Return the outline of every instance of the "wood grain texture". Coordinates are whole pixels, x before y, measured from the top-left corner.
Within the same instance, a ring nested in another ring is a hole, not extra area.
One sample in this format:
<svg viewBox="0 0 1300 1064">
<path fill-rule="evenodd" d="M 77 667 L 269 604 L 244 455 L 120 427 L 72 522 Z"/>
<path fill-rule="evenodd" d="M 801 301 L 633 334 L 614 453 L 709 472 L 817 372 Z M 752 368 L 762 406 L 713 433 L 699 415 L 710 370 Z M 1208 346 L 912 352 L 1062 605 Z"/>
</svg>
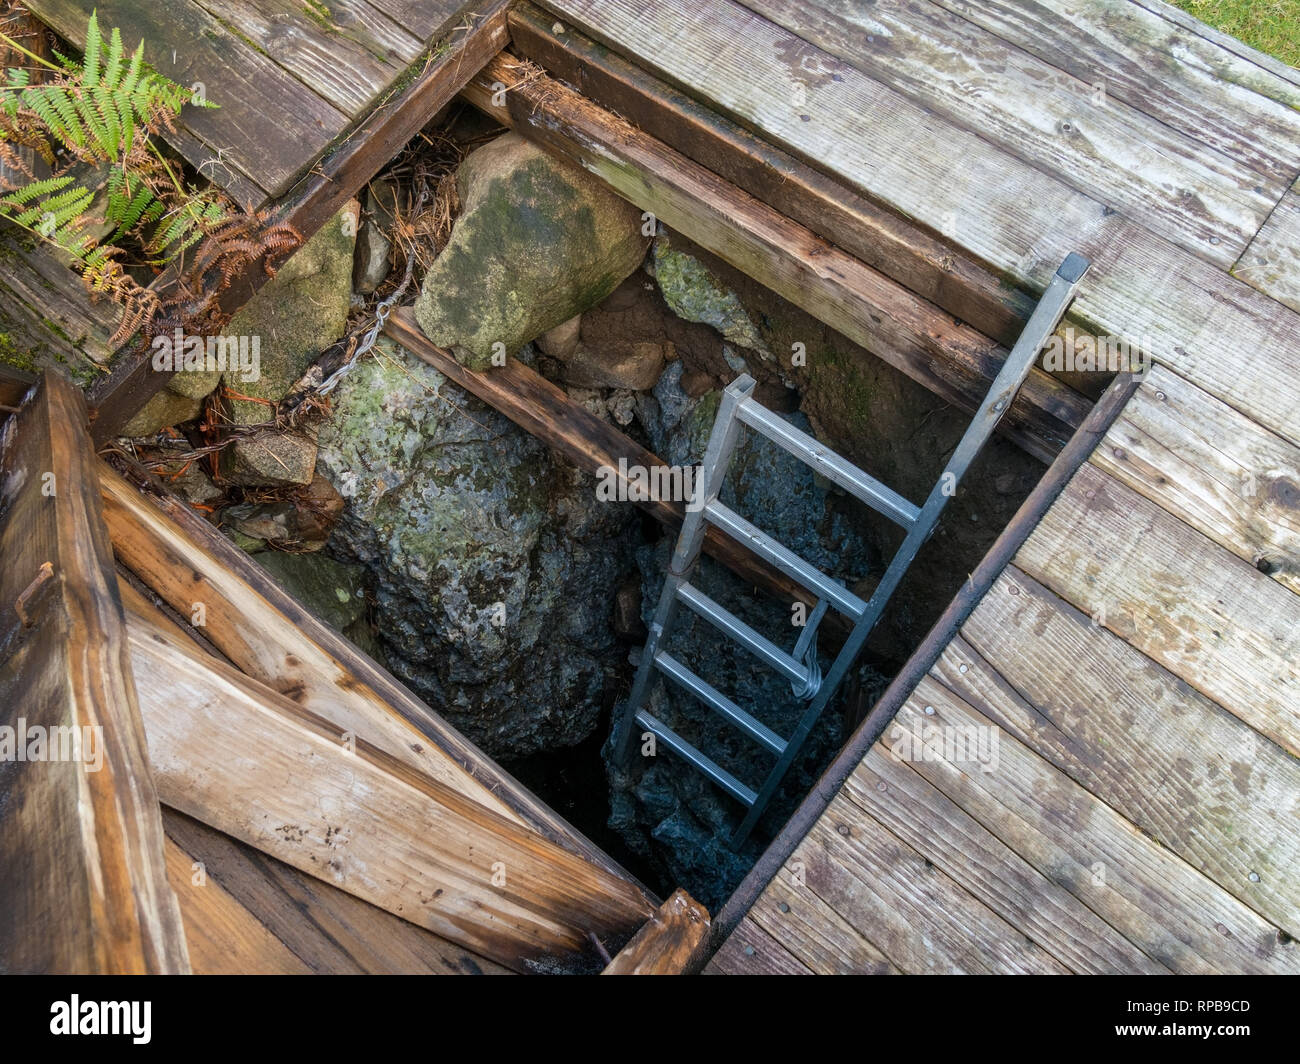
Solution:
<svg viewBox="0 0 1300 1064">
<path fill-rule="evenodd" d="M 1296 759 L 1062 600 L 1017 569 L 1008 568 L 936 665 L 935 674 L 979 711 L 1115 809 L 1131 823 L 1293 938 L 1300 929 L 1300 840 L 1293 828 L 1300 813 L 1300 767 Z"/>
<path fill-rule="evenodd" d="M 273 62 L 351 118 L 359 117 L 403 72 L 421 51 L 422 42 L 376 9 L 366 0 L 333 0 L 317 7 L 285 0 L 196 0 L 200 7 L 256 44 Z"/>
<path fill-rule="evenodd" d="M 1209 25 L 1178 7 L 1163 0 L 1131 0 L 1134 5 L 1156 14 L 1169 23 L 1186 30 L 1224 52 L 1244 60 L 1255 69 L 1250 83 L 1256 92 L 1282 100 L 1293 99 L 1292 86 L 1300 88 L 1300 71 L 1276 58 L 1251 47 L 1238 39 Z"/>
<path fill-rule="evenodd" d="M 746 921 L 765 931 L 778 941 L 812 972 L 819 975 L 889 975 L 900 974 L 898 969 L 868 938 L 804 883 L 799 883 L 796 874 L 802 879 L 807 872 L 796 858 L 773 879 L 746 917 Z"/>
<path fill-rule="evenodd" d="M 1300 753 L 1300 597 L 1089 463 L 1076 476 L 1016 556 L 1016 566 L 1290 753 Z"/>
<path fill-rule="evenodd" d="M 873 818 L 864 815 L 841 794 L 796 850 L 793 860 L 803 862 L 806 888 L 832 907 L 848 923 L 874 944 L 901 972 L 910 973 L 1063 973 L 1068 970 L 1028 937 Z"/>
<path fill-rule="evenodd" d="M 603 970 L 602 975 L 673 975 L 694 974 L 704 959 L 710 923 L 708 911 L 680 887 L 657 909 L 653 915 Z"/>
<path fill-rule="evenodd" d="M 331 725 L 134 613 L 127 618 L 129 641 L 160 795 L 167 804 L 327 882 L 517 971 L 590 968 L 590 933 L 612 943 L 625 941 L 654 910 L 637 888 L 360 741 L 348 743 Z"/>
<path fill-rule="evenodd" d="M 163 820 L 169 841 L 186 856 L 184 879 L 190 890 L 198 861 L 208 884 L 204 889 L 221 891 L 278 941 L 300 967 L 315 974 L 421 974 L 490 975 L 513 974 L 506 968 L 263 853 L 188 816 L 164 807 Z M 224 960 L 214 957 L 213 962 L 254 974 L 256 959 L 245 956 Z"/>
<path fill-rule="evenodd" d="M 1108 204 L 1199 257 L 1224 268 L 1234 262 L 1292 177 L 1266 176 L 1236 159 L 1192 139 L 1113 96 L 1100 107 L 1090 99 L 1091 85 L 936 4 L 917 0 L 904 5 L 878 4 L 867 7 L 850 0 L 822 0 L 812 5 L 790 0 L 747 0 L 747 7 L 854 68 L 940 114 L 1006 152 L 1055 175 L 1084 194 Z M 803 109 L 815 111 L 815 99 Z"/>
<path fill-rule="evenodd" d="M 470 83 L 465 95 L 479 107 L 606 181 L 617 193 L 829 325 L 956 406 L 971 412 L 978 408 L 1007 351 L 898 284 L 685 157 L 550 79 L 525 82 L 526 70 L 504 55 L 493 61 Z M 1050 461 L 1085 415 L 1088 401 L 1036 368 L 1021 388 L 999 430 L 1043 461 Z M 493 107 L 492 84 L 511 85 L 503 107 Z"/>
<path fill-rule="evenodd" d="M 28 8 L 78 47 L 84 46 L 88 17 L 94 9 L 105 32 L 117 26 L 128 49 L 144 40 L 146 59 L 163 75 L 187 87 L 201 82 L 208 99 L 220 105 L 217 109 L 187 108 L 179 122 L 196 140 L 176 144 L 189 161 L 200 168 L 215 154 L 273 197 L 285 191 L 295 177 L 319 156 L 348 123 L 346 115 L 222 25 L 192 0 L 174 0 L 167 5 L 164 20 L 147 0 L 32 0 Z"/>
<path fill-rule="evenodd" d="M 1076 974 L 1096 974 L 1122 972 L 1165 974 L 1169 970 L 1149 957 L 1100 918 L 1068 890 L 1025 860 L 997 828 L 981 825 L 923 776 L 922 769 L 933 762 L 915 761 L 915 747 L 898 747 L 898 737 L 922 734 L 925 725 L 953 723 L 925 715 L 924 684 L 846 783 L 842 795 L 868 815 L 875 818 Z M 1003 770 L 999 749 L 997 763 L 988 760 L 988 774 L 977 761 L 959 761 L 951 770 L 996 775 Z M 841 803 L 841 816 L 852 808 Z"/>
<path fill-rule="evenodd" d="M 1157 365 L 1150 371 L 1091 459 L 1093 464 L 1292 591 L 1300 594 L 1300 449 L 1165 368 Z"/>
<path fill-rule="evenodd" d="M 572 29 L 555 32 L 556 20 L 531 4 L 523 2 L 510 11 L 511 51 L 543 66 L 551 75 L 576 87 L 583 96 L 679 152 L 1005 346 L 1013 344 L 1034 306 L 1030 294 L 1007 286 L 1004 280 L 912 223 L 875 204 L 778 149 Z"/>
<path fill-rule="evenodd" d="M 282 943 L 251 913 L 213 879 L 208 878 L 206 869 L 169 836 L 165 841 L 168 879 L 179 903 L 185 928 L 193 974 L 201 975 L 230 975 L 249 974 L 288 975 L 309 974 L 311 970 Z"/>
<path fill-rule="evenodd" d="M 8 735 L 0 766 L 0 900 L 0 965 L 8 972 L 80 974 L 182 973 L 190 970 L 180 913 L 167 881 L 158 804 L 129 657 L 111 550 L 93 483 L 96 463 L 85 426 L 86 408 L 80 393 L 63 377 L 47 372 L 0 434 L 0 684 L 0 721 Z"/>
<path fill-rule="evenodd" d="M 1080 941 L 1086 949 L 1110 948 L 1113 971 L 1143 971 L 1157 965 L 1179 973 L 1283 973 L 1300 967 L 1300 948 L 1279 939 L 1278 930 L 1187 862 L 1140 831 L 1112 807 L 1003 728 L 998 730 L 997 767 L 989 773 L 971 760 L 911 759 L 903 768 L 923 777 L 968 817 L 980 823 L 1061 892 L 1066 892 L 1108 925 L 1104 938 Z M 975 663 L 957 646 L 932 677 L 924 679 L 882 739 L 877 751 L 894 750 L 902 733 L 929 726 L 961 728 L 997 726 L 962 696 L 989 701 L 990 686 L 971 671 Z M 943 848 L 947 862 L 960 861 L 962 851 Z M 1137 956 L 1123 956 L 1126 938 Z"/>
<path fill-rule="evenodd" d="M 1293 310 L 1300 310 L 1300 185 L 1285 193 L 1232 270 L 1233 274 L 1257 290 L 1277 300 Z"/>
<path fill-rule="evenodd" d="M 1102 101 L 1119 100 L 1274 181 L 1290 182 L 1300 169 L 1300 87 L 1263 74 L 1256 64 L 1175 24 L 1129 0 L 1089 0 L 1083 3 L 1054 0 L 935 0 L 938 6 L 993 33 L 1006 42 L 1075 77 L 1090 103 L 1094 86 L 1103 86 Z"/>
<path fill-rule="evenodd" d="M 1300 442 L 1300 354 L 1293 343 L 1297 319 L 1293 312 L 1095 199 L 1007 153 L 991 150 L 987 142 L 754 14 L 724 0 L 688 7 L 683 0 L 667 0 L 651 7 L 624 0 L 546 0 L 545 8 L 786 152 L 884 206 L 940 234 L 1016 286 L 1040 291 L 1067 252 L 1077 250 L 1094 263 L 1068 319 L 1083 332 L 1141 343 L 1153 357 L 1293 442 Z M 797 75 L 809 83 L 810 108 L 790 107 L 790 81 Z"/>
<path fill-rule="evenodd" d="M 814 973 L 753 921 L 743 920 L 710 960 L 703 974 L 710 975 L 737 974 L 810 975 Z"/>
</svg>

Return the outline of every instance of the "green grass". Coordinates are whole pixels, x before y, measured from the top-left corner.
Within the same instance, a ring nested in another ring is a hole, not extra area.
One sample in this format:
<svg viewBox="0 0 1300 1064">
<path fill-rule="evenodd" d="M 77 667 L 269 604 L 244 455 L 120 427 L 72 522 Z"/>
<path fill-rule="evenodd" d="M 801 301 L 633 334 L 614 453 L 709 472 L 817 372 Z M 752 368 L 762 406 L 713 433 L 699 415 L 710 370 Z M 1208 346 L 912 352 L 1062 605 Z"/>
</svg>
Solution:
<svg viewBox="0 0 1300 1064">
<path fill-rule="evenodd" d="M 1174 0 L 1176 5 L 1202 21 L 1239 39 L 1249 45 L 1294 66 L 1300 67 L 1300 0 Z"/>
</svg>

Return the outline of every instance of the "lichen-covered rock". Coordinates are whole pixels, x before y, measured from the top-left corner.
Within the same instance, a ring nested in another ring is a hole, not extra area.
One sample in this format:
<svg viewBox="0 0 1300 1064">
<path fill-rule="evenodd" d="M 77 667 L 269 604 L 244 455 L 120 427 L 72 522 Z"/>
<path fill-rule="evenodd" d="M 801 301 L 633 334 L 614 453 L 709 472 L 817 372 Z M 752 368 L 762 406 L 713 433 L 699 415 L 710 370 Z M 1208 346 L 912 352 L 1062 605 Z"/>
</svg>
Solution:
<svg viewBox="0 0 1300 1064">
<path fill-rule="evenodd" d="M 590 734 L 614 688 L 621 655 L 612 629 L 613 591 L 632 567 L 630 535 L 637 522 L 631 507 L 597 502 L 593 479 L 559 463 L 542 444 L 383 337 L 380 358 L 360 362 L 335 390 L 333 419 L 321 429 L 319 467 L 348 501 L 330 549 L 367 567 L 376 593 L 376 623 L 391 669 L 452 722 L 497 756 L 518 756 L 579 741 Z"/>
<path fill-rule="evenodd" d="M 265 551 L 254 555 L 255 560 L 271 573 L 277 583 L 302 603 L 319 619 L 340 633 L 344 633 L 365 615 L 364 570 L 361 566 L 346 564 L 324 554 L 299 554 L 276 551 Z"/>
<path fill-rule="evenodd" d="M 462 207 L 450 240 L 427 273 L 414 313 L 421 328 L 434 343 L 451 348 L 459 360 L 473 369 L 488 369 L 497 343 L 509 354 L 607 297 L 643 261 L 648 241 L 641 233 L 641 213 L 593 177 L 511 132 L 472 152 L 462 164 L 456 178 Z"/>
<path fill-rule="evenodd" d="M 241 376 L 227 373 L 225 383 L 233 392 L 273 402 L 283 398 L 321 352 L 344 335 L 350 303 L 354 251 L 359 207 L 354 200 L 324 225 L 228 323 L 223 336 L 259 338 L 260 374 L 257 380 L 243 380 Z M 229 414 L 234 424 L 249 425 L 268 420 L 268 407 L 263 403 L 233 400 Z"/>
<path fill-rule="evenodd" d="M 665 300 L 674 313 L 685 320 L 710 325 L 731 343 L 768 355 L 767 349 L 757 327 L 737 294 L 725 286 L 705 264 L 690 254 L 673 246 L 672 239 L 666 231 L 655 239 L 649 265 Z"/>
</svg>

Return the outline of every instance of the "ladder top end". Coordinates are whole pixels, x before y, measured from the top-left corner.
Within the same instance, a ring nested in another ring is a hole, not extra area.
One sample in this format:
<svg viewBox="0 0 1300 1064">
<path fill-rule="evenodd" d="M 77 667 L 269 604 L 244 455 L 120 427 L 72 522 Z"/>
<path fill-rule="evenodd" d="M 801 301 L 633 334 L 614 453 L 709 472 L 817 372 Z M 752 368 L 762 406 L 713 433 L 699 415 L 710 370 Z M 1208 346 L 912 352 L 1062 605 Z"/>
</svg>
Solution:
<svg viewBox="0 0 1300 1064">
<path fill-rule="evenodd" d="M 1057 275 L 1070 284 L 1079 282 L 1091 266 L 1090 260 L 1075 252 L 1070 252 L 1057 270 Z"/>
<path fill-rule="evenodd" d="M 752 393 L 756 386 L 756 381 L 747 373 L 741 373 L 737 378 L 728 385 L 726 391 L 740 398 L 746 398 Z"/>
</svg>

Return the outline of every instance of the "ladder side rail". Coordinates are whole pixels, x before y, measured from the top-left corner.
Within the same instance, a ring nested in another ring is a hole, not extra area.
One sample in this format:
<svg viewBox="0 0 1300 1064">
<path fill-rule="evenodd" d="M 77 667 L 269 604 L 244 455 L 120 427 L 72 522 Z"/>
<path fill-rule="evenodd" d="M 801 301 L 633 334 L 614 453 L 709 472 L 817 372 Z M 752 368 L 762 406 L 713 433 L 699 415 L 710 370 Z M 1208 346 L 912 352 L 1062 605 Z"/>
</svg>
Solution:
<svg viewBox="0 0 1300 1064">
<path fill-rule="evenodd" d="M 629 697 L 619 715 L 613 738 L 613 760 L 616 765 L 626 765 L 632 755 L 635 717 L 645 698 L 654 675 L 654 658 L 670 629 L 679 600 L 678 593 L 697 561 L 705 534 L 704 507 L 717 497 L 740 431 L 736 415 L 739 406 L 753 394 L 757 382 L 747 374 L 742 374 L 724 390 L 700 470 L 696 478 L 694 497 L 689 503 L 665 579 Z"/>
<path fill-rule="evenodd" d="M 746 839 L 829 701 L 862 648 L 921 546 L 925 543 L 951 495 L 946 482 L 951 473 L 954 487 L 997 426 L 1047 340 L 1058 325 L 1090 263 L 1077 253 L 1070 253 L 1057 270 L 1021 334 L 995 378 L 975 418 L 971 422 L 913 524 L 828 673 L 818 693 L 787 740 L 786 749 L 759 790 L 758 796 L 732 837 L 731 847 L 738 847 Z"/>
</svg>

